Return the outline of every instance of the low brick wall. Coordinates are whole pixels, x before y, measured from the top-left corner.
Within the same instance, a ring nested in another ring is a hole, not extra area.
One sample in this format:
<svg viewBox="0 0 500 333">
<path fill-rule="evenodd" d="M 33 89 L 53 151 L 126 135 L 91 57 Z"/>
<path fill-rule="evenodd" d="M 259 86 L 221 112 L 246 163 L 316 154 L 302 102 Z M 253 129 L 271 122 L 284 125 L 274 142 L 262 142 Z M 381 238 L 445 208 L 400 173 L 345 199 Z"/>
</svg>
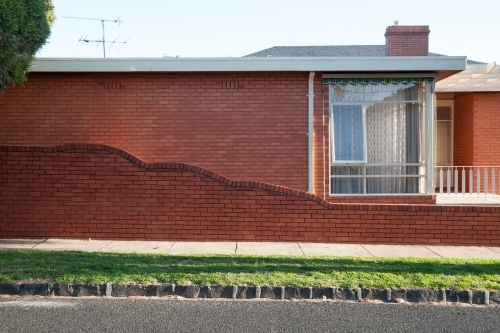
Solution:
<svg viewBox="0 0 500 333">
<path fill-rule="evenodd" d="M 428 205 L 432 205 L 436 204 L 436 195 L 385 195 L 381 195 L 351 196 L 330 196 L 324 199 L 331 203 L 353 203 L 357 204 L 361 203 L 374 204 L 409 204 Z"/>
<path fill-rule="evenodd" d="M 305 192 L 258 182 L 234 181 L 205 169 L 185 164 L 173 163 L 147 163 L 134 156 L 114 147 L 92 144 L 73 144 L 55 147 L 0 146 L 0 237 L 7 238 L 49 237 L 70 238 L 194 240 L 231 241 L 287 241 L 408 244 L 489 245 L 500 245 L 500 207 L 437 206 L 433 205 L 333 203 Z"/>
</svg>

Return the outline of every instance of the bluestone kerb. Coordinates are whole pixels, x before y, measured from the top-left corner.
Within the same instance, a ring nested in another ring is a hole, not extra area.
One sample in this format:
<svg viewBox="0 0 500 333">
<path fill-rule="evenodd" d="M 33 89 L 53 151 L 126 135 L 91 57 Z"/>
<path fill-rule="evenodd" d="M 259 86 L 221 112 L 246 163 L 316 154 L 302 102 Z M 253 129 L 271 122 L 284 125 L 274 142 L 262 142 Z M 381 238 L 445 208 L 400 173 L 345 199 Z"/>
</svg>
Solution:
<svg viewBox="0 0 500 333">
<path fill-rule="evenodd" d="M 202 298 L 225 299 L 253 299 L 310 300 L 363 301 L 398 302 L 402 300 L 411 303 L 442 302 L 490 305 L 500 305 L 500 290 L 471 290 L 437 289 L 351 288 L 329 287 L 255 286 L 205 286 L 193 284 L 185 285 L 177 285 L 168 283 L 148 285 L 132 284 L 93 284 L 77 283 L 69 284 L 61 283 L 57 284 L 43 283 L 0 283 L 0 295 L 35 296 L 64 296 L 81 297 L 86 296 L 109 297 L 130 297 L 134 296 L 153 297 L 179 296 L 185 298 L 198 299 Z"/>
</svg>

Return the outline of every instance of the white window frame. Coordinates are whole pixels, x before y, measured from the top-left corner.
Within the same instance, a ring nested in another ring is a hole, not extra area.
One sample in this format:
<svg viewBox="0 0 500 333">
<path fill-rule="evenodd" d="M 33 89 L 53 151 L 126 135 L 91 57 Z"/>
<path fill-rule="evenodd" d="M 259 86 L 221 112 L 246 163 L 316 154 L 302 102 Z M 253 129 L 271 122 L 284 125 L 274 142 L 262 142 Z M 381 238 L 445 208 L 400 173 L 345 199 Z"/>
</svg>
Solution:
<svg viewBox="0 0 500 333">
<path fill-rule="evenodd" d="M 346 164 L 361 165 L 367 163 L 366 127 L 365 104 L 358 102 L 356 103 L 352 102 L 348 102 L 344 103 L 341 102 L 337 103 L 332 103 L 330 110 L 330 129 L 331 127 L 330 136 L 330 148 L 331 164 L 340 164 L 338 165 Z M 362 137 L 363 149 L 363 160 L 335 160 L 335 141 L 334 139 L 335 135 L 334 130 L 334 125 L 333 108 L 340 105 L 344 106 L 347 105 L 352 105 L 361 106 L 362 112 L 362 131 L 363 139 Z"/>
<path fill-rule="evenodd" d="M 372 101 L 366 102 L 364 99 L 364 90 L 363 93 L 363 101 L 354 102 L 350 101 L 342 102 L 330 102 L 330 122 L 329 120 L 330 134 L 329 141 L 330 163 L 328 172 L 329 176 L 328 180 L 329 196 L 333 197 L 338 196 L 355 196 L 359 195 L 368 196 L 418 196 L 426 193 L 427 192 L 419 193 L 366 193 L 366 178 L 375 178 L 379 176 L 366 176 L 366 167 L 371 166 L 380 166 L 377 164 L 367 164 L 366 125 L 366 117 L 365 113 L 367 104 L 374 103 L 384 103 L 384 101 Z M 335 161 L 334 148 L 333 105 L 362 105 L 363 115 L 363 125 L 364 161 Z M 331 183 L 333 177 L 344 178 L 353 178 L 357 176 L 353 176 L 332 175 L 332 166 L 341 166 L 343 165 L 348 166 L 361 166 L 364 170 L 362 175 L 359 175 L 360 178 L 364 178 L 364 189 L 363 193 L 356 194 L 342 193 L 333 193 Z M 431 98 L 432 94 L 428 94 L 426 90 L 431 91 L 431 84 L 426 84 L 425 91 L 426 91 L 426 95 L 424 99 L 411 100 L 398 100 L 388 101 L 385 103 L 405 103 L 412 102 L 423 103 L 433 105 Z M 417 177 L 420 179 L 424 179 L 428 178 L 427 171 L 424 173 L 419 172 L 415 175 L 387 175 L 387 177 L 393 177 L 397 178 L 408 177 Z M 407 166 L 417 166 L 424 167 L 426 171 L 429 169 L 427 158 L 429 151 L 426 146 L 426 155 L 425 162 L 412 164 L 410 163 L 404 164 Z M 424 118 L 428 120 L 429 112 L 427 105 Z M 432 154 L 435 152 L 432 149 Z M 426 145 L 428 138 L 426 138 Z"/>
</svg>

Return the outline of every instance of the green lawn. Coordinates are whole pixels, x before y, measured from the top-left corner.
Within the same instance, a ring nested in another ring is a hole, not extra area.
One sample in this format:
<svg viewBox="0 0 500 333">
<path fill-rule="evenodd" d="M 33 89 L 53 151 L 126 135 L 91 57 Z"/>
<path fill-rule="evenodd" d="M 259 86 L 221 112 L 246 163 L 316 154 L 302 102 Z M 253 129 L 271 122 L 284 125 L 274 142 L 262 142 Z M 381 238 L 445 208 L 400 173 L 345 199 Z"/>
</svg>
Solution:
<svg viewBox="0 0 500 333">
<path fill-rule="evenodd" d="M 278 256 L 211 255 L 183 256 L 152 254 L 130 254 L 40 251 L 26 250 L 0 250 L 0 282 L 9 282 L 35 280 L 70 283 L 80 282 L 85 283 L 134 283 L 148 284 L 158 282 L 169 282 L 179 284 L 192 283 L 206 285 L 260 285 L 366 287 L 389 288 L 446 288 L 469 289 L 500 289 L 500 260 L 387 258 Z"/>
</svg>

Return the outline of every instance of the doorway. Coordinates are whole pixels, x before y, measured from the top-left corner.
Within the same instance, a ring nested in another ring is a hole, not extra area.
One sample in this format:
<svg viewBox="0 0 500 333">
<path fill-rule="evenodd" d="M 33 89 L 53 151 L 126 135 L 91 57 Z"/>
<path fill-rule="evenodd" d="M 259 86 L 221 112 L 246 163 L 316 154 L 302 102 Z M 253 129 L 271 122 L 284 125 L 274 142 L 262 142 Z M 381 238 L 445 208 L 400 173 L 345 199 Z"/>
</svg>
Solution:
<svg viewBox="0 0 500 333">
<path fill-rule="evenodd" d="M 439 188 L 441 179 L 440 176 L 440 169 L 443 169 L 443 183 L 444 189 L 447 189 L 448 180 L 446 170 L 447 172 L 453 164 L 453 100 L 439 101 L 438 99 L 437 103 L 435 123 L 436 135 L 435 164 L 436 162 L 435 179 L 435 186 Z M 451 176 L 450 183 L 450 187 L 454 187 L 453 180 L 453 176 Z"/>
</svg>

